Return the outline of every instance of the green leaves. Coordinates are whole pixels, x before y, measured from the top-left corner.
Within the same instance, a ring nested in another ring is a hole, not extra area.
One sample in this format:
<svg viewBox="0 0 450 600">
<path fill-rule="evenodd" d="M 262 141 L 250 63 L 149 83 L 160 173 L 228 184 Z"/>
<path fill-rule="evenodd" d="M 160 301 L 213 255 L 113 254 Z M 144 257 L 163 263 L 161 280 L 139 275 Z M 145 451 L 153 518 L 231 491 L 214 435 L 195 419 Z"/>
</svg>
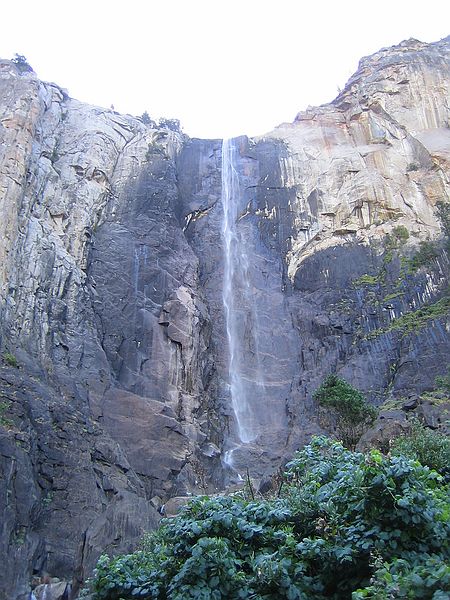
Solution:
<svg viewBox="0 0 450 600">
<path fill-rule="evenodd" d="M 313 396 L 321 408 L 321 419 L 324 426 L 330 427 L 335 424 L 338 434 L 346 446 L 353 450 L 364 430 L 373 423 L 377 415 L 377 410 L 366 402 L 363 394 L 344 380 L 333 374 L 327 377 L 322 384 L 315 392 Z"/>
<path fill-rule="evenodd" d="M 450 438 L 441 433 L 426 428 L 418 421 L 413 421 L 409 432 L 397 438 L 394 442 L 392 448 L 392 453 L 398 455 L 402 455 L 412 459 L 418 460 L 424 465 L 428 466 L 441 474 L 450 478 Z"/>
<path fill-rule="evenodd" d="M 143 550 L 113 559 L 103 556 L 99 560 L 91 588 L 93 600 L 131 600 L 135 598 L 162 600 L 212 599 L 217 600 L 286 600 L 363 599 L 420 598 L 442 600 L 450 588 L 449 558 L 450 508 L 449 489 L 441 476 L 425 467 L 402 456 L 386 457 L 375 451 L 366 454 L 351 452 L 338 443 L 320 436 L 299 452 L 287 466 L 282 498 L 249 502 L 238 496 L 195 498 L 177 518 L 164 520 L 160 529 L 146 538 Z"/>
<path fill-rule="evenodd" d="M 450 565 L 438 555 L 426 555 L 421 557 L 415 557 L 415 560 L 394 559 L 391 564 L 385 563 L 375 573 L 370 586 L 358 590 L 352 594 L 352 600 L 370 599 L 377 600 L 389 600 L 393 598 L 406 598 L 426 600 L 448 600 L 450 589 Z"/>
</svg>

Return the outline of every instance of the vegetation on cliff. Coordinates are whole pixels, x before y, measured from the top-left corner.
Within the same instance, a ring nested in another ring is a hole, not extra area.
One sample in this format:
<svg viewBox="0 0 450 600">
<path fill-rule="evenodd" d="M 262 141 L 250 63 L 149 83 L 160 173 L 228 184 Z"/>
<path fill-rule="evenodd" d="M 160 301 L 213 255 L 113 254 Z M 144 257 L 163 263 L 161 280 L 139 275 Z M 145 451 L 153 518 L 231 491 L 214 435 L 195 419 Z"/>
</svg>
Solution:
<svg viewBox="0 0 450 600">
<path fill-rule="evenodd" d="M 450 250 L 450 202 L 439 201 L 436 205 L 436 214 L 440 224 L 442 235 L 435 240 L 422 240 L 411 254 L 411 247 L 405 247 L 410 236 L 405 226 L 401 225 L 394 228 L 391 233 L 386 235 L 381 248 L 381 262 L 373 268 L 373 272 L 363 274 L 352 280 L 352 288 L 359 291 L 362 304 L 368 311 L 364 314 L 366 323 L 371 323 L 369 330 L 361 328 L 359 333 L 365 341 L 375 339 L 382 335 L 395 333 L 402 338 L 420 332 L 434 322 L 448 318 L 450 307 L 450 289 L 442 276 L 442 265 L 448 261 Z M 374 326 L 374 321 L 378 321 L 378 326 Z M 376 319 L 371 318 L 376 313 Z"/>
<path fill-rule="evenodd" d="M 450 481 L 450 437 L 442 433 L 430 429 L 423 426 L 418 419 L 414 419 L 411 423 L 409 431 L 394 440 L 392 446 L 392 454 L 401 455 L 416 460 L 445 476 L 448 481 Z"/>
<path fill-rule="evenodd" d="M 338 438 L 342 440 L 343 444 L 350 449 L 355 449 L 356 445 L 364 431 L 376 420 L 377 410 L 367 402 L 362 392 L 355 388 L 346 381 L 333 373 L 327 377 L 313 395 L 320 407 L 320 419 L 322 426 L 328 429 L 335 427 Z"/>
<path fill-rule="evenodd" d="M 450 506 L 449 487 L 438 473 L 402 456 L 386 457 L 374 450 L 366 454 L 351 452 L 337 442 L 322 437 L 313 439 L 287 466 L 279 496 L 256 501 L 246 499 L 243 495 L 195 498 L 177 518 L 165 520 L 158 531 L 147 536 L 141 549 L 131 554 L 110 559 L 106 555 L 100 558 L 90 587 L 93 600 L 129 600 L 137 598 L 162 600 L 213 599 L 293 600 L 298 599 L 362 599 L 415 598 L 443 600 L 450 590 Z"/>
<path fill-rule="evenodd" d="M 33 70 L 31 66 L 29 64 L 25 56 L 16 53 L 12 61 L 16 66 L 20 73 L 32 72 Z"/>
</svg>

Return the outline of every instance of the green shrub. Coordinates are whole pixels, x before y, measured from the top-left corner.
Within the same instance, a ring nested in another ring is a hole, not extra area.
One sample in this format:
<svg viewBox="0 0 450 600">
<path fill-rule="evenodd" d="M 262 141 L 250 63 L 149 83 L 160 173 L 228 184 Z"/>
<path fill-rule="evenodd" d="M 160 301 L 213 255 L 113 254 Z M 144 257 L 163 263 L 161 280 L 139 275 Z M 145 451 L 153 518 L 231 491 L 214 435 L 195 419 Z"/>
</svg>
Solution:
<svg viewBox="0 0 450 600">
<path fill-rule="evenodd" d="M 439 247 L 436 242 L 430 241 L 421 241 L 419 247 L 419 248 L 409 262 L 409 271 L 414 272 L 423 266 L 427 266 L 440 255 L 440 251 Z"/>
<path fill-rule="evenodd" d="M 354 287 L 372 286 L 377 285 L 381 282 L 379 276 L 375 275 L 363 274 L 358 278 L 353 280 L 352 283 Z"/>
<path fill-rule="evenodd" d="M 4 401 L 0 401 L 0 426 L 2 426 L 8 428 L 14 425 L 13 424 L 13 423 L 9 418 L 5 417 L 5 414 L 9 409 L 12 403 L 8 400 L 2 400 Z"/>
<path fill-rule="evenodd" d="M 450 202 L 438 201 L 436 204 L 437 215 L 439 220 L 441 224 L 442 229 L 446 237 L 450 237 Z"/>
<path fill-rule="evenodd" d="M 334 425 L 338 436 L 348 448 L 354 449 L 362 434 L 374 421 L 377 415 L 377 410 L 366 401 L 363 394 L 344 380 L 333 374 L 327 377 L 321 386 L 314 392 L 313 397 L 321 406 L 320 420 L 327 429 Z"/>
<path fill-rule="evenodd" d="M 439 257 L 443 247 L 446 252 L 450 252 L 450 203 L 439 201 L 436 205 L 436 212 L 444 235 L 442 247 L 442 241 L 423 241 L 421 242 L 417 251 L 409 261 L 409 272 L 413 273 L 423 266 L 429 266 L 432 261 Z"/>
<path fill-rule="evenodd" d="M 391 234 L 387 234 L 384 241 L 384 245 L 387 250 L 393 250 L 397 249 L 405 243 L 409 238 L 409 232 L 407 228 L 402 225 L 394 227 Z M 392 254 L 391 259 L 392 261 Z"/>
<path fill-rule="evenodd" d="M 408 229 L 404 226 L 403 225 L 399 225 L 394 228 L 392 232 L 393 236 L 401 243 L 402 243 L 406 242 L 409 238 L 409 233 Z"/>
<path fill-rule="evenodd" d="M 363 590 L 359 590 L 352 594 L 352 600 L 370 599 L 375 600 L 390 600 L 396 598 L 430 600 L 448 600 L 449 596 L 445 591 L 450 591 L 450 565 L 439 556 L 432 555 L 424 558 L 423 564 L 412 564 L 412 561 L 396 559 L 390 564 L 385 564 L 377 570 L 372 580 L 371 585 Z"/>
<path fill-rule="evenodd" d="M 403 455 L 431 468 L 446 476 L 450 476 L 450 438 L 442 433 L 432 430 L 423 426 L 418 420 L 414 420 L 411 424 L 409 432 L 395 439 L 391 450 L 393 455 Z"/>
<path fill-rule="evenodd" d="M 438 474 L 403 457 L 383 457 L 377 450 L 366 454 L 349 452 L 339 443 L 317 437 L 297 455 L 287 467 L 281 498 L 249 501 L 240 496 L 194 498 L 177 518 L 164 520 L 159 530 L 148 536 L 143 550 L 115 558 L 101 557 L 90 585 L 93 600 L 131 600 L 137 598 L 149 600 L 233 600 L 238 598 L 253 600 L 347 600 L 354 591 L 358 598 L 378 598 L 373 590 L 385 576 L 383 569 L 398 579 L 411 580 L 410 589 L 421 589 L 414 575 L 432 577 L 432 566 L 443 576 L 442 581 L 427 580 L 433 590 L 448 590 L 448 575 L 442 567 L 450 557 L 449 491 Z"/>
<path fill-rule="evenodd" d="M 9 352 L 5 352 L 2 356 L 4 362 L 10 366 L 18 368 L 18 363 L 16 358 L 13 354 Z"/>
<path fill-rule="evenodd" d="M 450 252 L 450 203 L 448 202 L 439 201 L 436 205 L 437 211 L 437 215 L 441 225 L 444 235 L 444 248 L 448 255 Z"/>
</svg>

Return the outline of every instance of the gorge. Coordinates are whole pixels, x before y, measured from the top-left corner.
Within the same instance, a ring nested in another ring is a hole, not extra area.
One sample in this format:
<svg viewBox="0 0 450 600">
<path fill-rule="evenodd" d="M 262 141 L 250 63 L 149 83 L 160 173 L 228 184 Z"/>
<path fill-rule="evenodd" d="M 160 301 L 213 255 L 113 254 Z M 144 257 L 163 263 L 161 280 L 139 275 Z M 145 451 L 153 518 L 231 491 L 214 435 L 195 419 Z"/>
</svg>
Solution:
<svg viewBox="0 0 450 600">
<path fill-rule="evenodd" d="M 229 141 L 192 139 L 172 128 L 76 101 L 55 84 L 41 82 L 32 71 L 23 72 L 11 61 L 0 61 L 0 472 L 1 552 L 5 574 L 0 584 L 0 598 L 27 599 L 32 578 L 45 573 L 79 585 L 89 576 L 101 552 L 122 553 L 134 547 L 144 531 L 158 525 L 161 506 L 173 497 L 219 492 L 248 471 L 258 481 L 271 474 L 320 428 L 312 395 L 327 374 L 335 372 L 363 391 L 371 403 L 383 409 L 368 439 L 388 435 L 404 421 L 407 410 L 419 414 L 432 428 L 448 429 L 449 399 L 426 397 L 449 364 L 449 259 L 437 206 L 448 206 L 450 141 L 450 37 L 430 45 L 411 39 L 361 60 L 358 70 L 333 102 L 299 113 L 295 119 L 258 138 L 239 137 Z"/>
</svg>

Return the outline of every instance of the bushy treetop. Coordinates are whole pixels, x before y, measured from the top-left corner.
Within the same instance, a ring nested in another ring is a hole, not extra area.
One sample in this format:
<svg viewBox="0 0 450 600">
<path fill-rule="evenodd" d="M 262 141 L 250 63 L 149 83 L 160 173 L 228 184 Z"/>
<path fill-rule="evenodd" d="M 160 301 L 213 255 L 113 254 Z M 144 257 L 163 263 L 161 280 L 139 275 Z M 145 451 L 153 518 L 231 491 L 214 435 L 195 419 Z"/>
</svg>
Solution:
<svg viewBox="0 0 450 600">
<path fill-rule="evenodd" d="M 377 415 L 377 409 L 367 402 L 362 392 L 343 379 L 334 374 L 327 377 L 319 388 L 314 392 L 313 397 L 322 409 L 321 418 L 322 425 L 329 428 L 333 421 L 337 430 L 337 434 L 347 447 L 354 449 L 364 430 L 373 423 Z"/>
</svg>

